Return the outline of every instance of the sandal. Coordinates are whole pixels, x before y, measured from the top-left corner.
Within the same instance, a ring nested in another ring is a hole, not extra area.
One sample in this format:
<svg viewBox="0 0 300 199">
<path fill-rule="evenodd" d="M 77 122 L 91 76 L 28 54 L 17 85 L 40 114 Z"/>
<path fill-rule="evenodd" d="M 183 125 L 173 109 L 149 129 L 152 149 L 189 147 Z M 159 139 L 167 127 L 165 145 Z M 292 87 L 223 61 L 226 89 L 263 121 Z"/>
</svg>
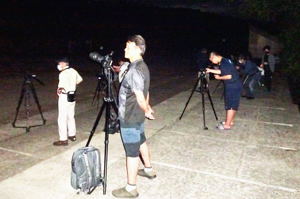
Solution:
<svg viewBox="0 0 300 199">
<path fill-rule="evenodd" d="M 225 125 L 225 121 L 221 121 L 223 122 L 220 122 L 220 124 Z M 234 124 L 232 121 L 230 125 L 233 126 Z"/>
<path fill-rule="evenodd" d="M 223 124 L 219 124 L 216 128 L 220 130 L 231 130 L 231 128 L 225 128 Z"/>
</svg>

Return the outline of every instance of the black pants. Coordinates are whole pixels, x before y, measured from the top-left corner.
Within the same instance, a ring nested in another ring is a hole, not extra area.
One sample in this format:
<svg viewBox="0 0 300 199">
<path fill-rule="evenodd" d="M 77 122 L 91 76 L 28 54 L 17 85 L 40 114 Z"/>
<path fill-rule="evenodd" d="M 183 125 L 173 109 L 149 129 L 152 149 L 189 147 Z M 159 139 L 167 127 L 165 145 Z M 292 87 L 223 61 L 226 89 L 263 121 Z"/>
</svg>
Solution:
<svg viewBox="0 0 300 199">
<path fill-rule="evenodd" d="M 265 71 L 264 78 L 264 83 L 268 91 L 271 91 L 272 87 L 272 72 L 270 71 Z"/>
</svg>

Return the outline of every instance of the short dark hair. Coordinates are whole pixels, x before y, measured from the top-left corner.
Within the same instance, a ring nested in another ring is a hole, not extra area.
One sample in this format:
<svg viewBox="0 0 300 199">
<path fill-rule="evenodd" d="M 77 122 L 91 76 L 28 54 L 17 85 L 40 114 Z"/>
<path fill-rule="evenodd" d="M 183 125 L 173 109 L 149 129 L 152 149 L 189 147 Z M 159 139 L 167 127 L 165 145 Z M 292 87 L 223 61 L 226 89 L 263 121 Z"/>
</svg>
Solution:
<svg viewBox="0 0 300 199">
<path fill-rule="evenodd" d="M 216 51 L 211 51 L 210 54 L 210 56 L 214 55 L 217 56 L 221 56 L 220 53 L 219 53 Z"/>
<path fill-rule="evenodd" d="M 267 50 L 266 49 L 270 51 L 271 49 L 272 48 L 268 45 L 267 45 L 265 46 L 264 46 L 263 50 Z"/>
<path fill-rule="evenodd" d="M 238 58 L 238 59 L 247 60 L 247 58 L 244 54 L 240 54 Z"/>
<path fill-rule="evenodd" d="M 63 57 L 59 59 L 58 58 L 57 63 L 62 62 L 70 64 L 69 63 L 69 59 L 67 57 Z"/>
<path fill-rule="evenodd" d="M 129 36 L 128 39 L 128 41 L 136 43 L 134 44 L 139 47 L 141 51 L 141 55 L 145 55 L 144 54 L 146 50 L 146 43 L 144 38 L 140 35 L 132 35 L 134 36 Z"/>
</svg>

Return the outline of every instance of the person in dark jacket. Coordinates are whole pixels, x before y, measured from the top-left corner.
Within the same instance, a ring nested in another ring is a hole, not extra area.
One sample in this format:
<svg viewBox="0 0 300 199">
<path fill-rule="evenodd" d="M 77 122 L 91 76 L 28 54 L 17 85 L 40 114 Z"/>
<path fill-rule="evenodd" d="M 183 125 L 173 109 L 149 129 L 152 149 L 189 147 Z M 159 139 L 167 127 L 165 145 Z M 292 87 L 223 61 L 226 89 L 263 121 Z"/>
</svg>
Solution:
<svg viewBox="0 0 300 199">
<path fill-rule="evenodd" d="M 272 88 L 272 76 L 275 70 L 275 59 L 273 55 L 272 53 L 271 55 L 271 47 L 267 45 L 263 48 L 264 54 L 262 58 L 262 61 L 260 67 L 262 67 L 264 70 L 264 83 L 268 91 L 270 92 Z"/>
<path fill-rule="evenodd" d="M 259 80 L 260 80 L 261 76 L 260 72 L 257 65 L 249 59 L 248 60 L 245 56 L 241 55 L 238 60 L 238 62 L 240 65 L 240 71 L 243 76 L 243 87 L 245 92 L 244 93 L 243 97 L 245 97 L 248 99 L 254 99 L 254 89 Z"/>
<path fill-rule="evenodd" d="M 207 73 L 211 73 L 215 74 L 215 79 L 224 81 L 224 95 L 226 115 L 226 120 L 216 127 L 221 130 L 230 130 L 233 125 L 233 121 L 239 106 L 242 84 L 239 77 L 239 74 L 231 60 L 223 57 L 219 54 L 216 52 L 211 52 L 210 55 L 210 60 L 213 64 L 217 64 L 221 67 L 218 69 L 213 69 L 207 68 L 206 71 Z"/>
</svg>

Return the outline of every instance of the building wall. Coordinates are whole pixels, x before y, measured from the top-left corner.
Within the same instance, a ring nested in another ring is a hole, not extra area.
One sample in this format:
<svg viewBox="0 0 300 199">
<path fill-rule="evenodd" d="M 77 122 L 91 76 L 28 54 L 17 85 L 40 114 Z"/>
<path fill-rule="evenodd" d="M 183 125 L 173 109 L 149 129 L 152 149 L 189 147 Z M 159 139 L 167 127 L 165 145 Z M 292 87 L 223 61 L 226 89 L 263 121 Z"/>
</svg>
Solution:
<svg viewBox="0 0 300 199">
<path fill-rule="evenodd" d="M 263 54 L 263 50 L 262 52 L 263 47 L 267 45 L 271 46 L 271 52 L 274 54 L 280 54 L 281 50 L 282 50 L 282 46 L 279 42 L 278 39 L 272 36 L 265 33 L 261 32 L 256 29 L 252 28 L 250 28 L 249 31 L 249 51 L 251 54 L 253 58 L 261 58 Z"/>
</svg>

